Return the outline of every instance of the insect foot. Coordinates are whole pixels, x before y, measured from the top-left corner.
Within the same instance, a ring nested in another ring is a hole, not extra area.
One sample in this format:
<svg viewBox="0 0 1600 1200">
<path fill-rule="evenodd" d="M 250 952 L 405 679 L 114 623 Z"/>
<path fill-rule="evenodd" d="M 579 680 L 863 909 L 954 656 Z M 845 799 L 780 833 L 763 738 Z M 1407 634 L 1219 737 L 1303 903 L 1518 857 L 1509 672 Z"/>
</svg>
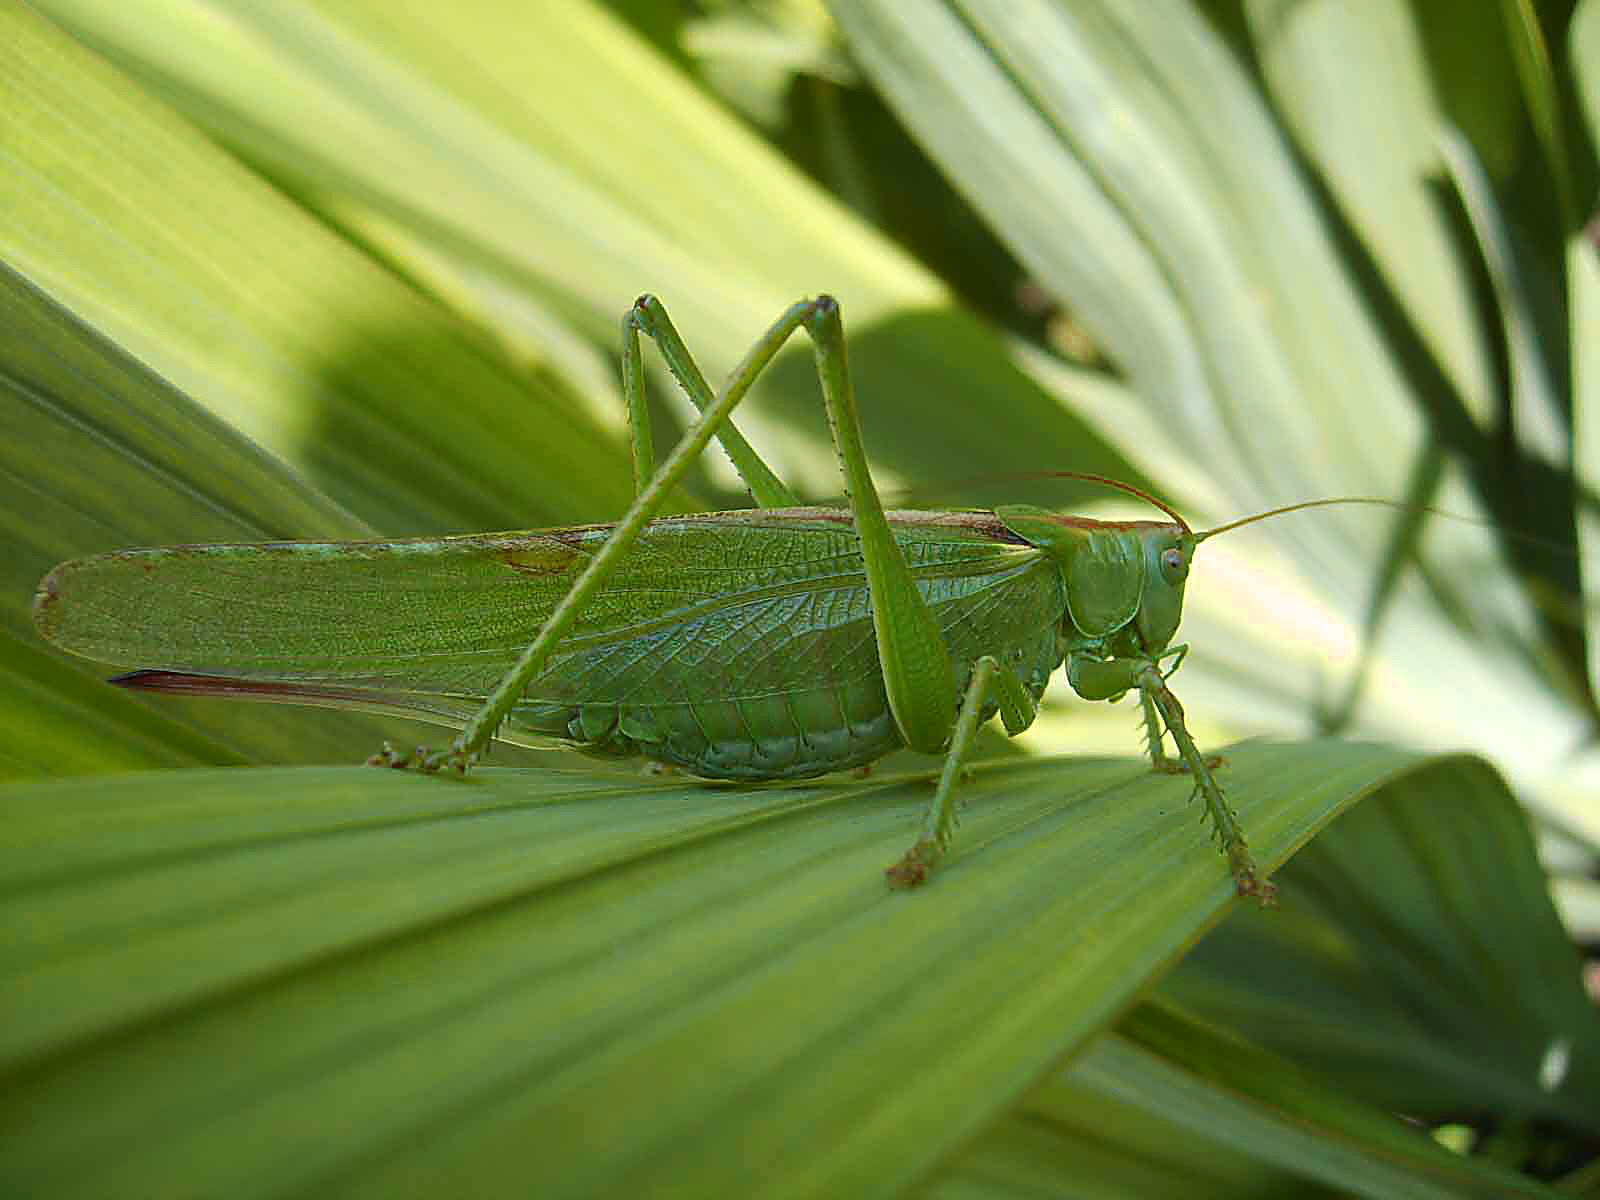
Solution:
<svg viewBox="0 0 1600 1200">
<path fill-rule="evenodd" d="M 480 756 L 477 752 L 468 753 L 458 742 L 448 750 L 429 752 L 420 748 L 418 752 L 419 769 L 430 774 L 449 769 L 462 776 L 477 762 Z"/>
<path fill-rule="evenodd" d="M 372 767 L 399 769 L 404 769 L 412 762 L 414 755 L 409 752 L 399 752 L 390 743 L 386 741 L 379 752 L 374 754 L 367 759 L 364 765 Z"/>
<path fill-rule="evenodd" d="M 940 849 L 935 839 L 925 837 L 919 839 L 900 860 L 885 870 L 885 875 L 890 886 L 898 890 L 906 890 L 919 886 L 926 881 L 940 854 Z"/>
<path fill-rule="evenodd" d="M 1190 774 L 1190 768 L 1185 762 L 1163 754 L 1158 758 L 1153 757 L 1152 770 L 1158 772 L 1168 774 Z M 1222 754 L 1204 756 L 1203 760 L 1207 768 L 1216 769 L 1225 765 L 1227 760 Z"/>
<path fill-rule="evenodd" d="M 458 746 L 446 751 L 435 751 L 420 746 L 411 752 L 399 752 L 389 743 L 385 741 L 381 751 L 366 759 L 365 766 L 398 769 L 405 769 L 413 766 L 423 774 L 433 774 L 450 767 L 463 776 L 469 767 L 475 764 L 479 756 L 475 754 L 465 754 Z"/>
<path fill-rule="evenodd" d="M 1237 843 L 1228 847 L 1228 858 L 1239 896 L 1256 898 L 1262 908 L 1276 907 L 1278 903 L 1277 886 L 1269 879 L 1260 874 L 1242 838 Z"/>
</svg>

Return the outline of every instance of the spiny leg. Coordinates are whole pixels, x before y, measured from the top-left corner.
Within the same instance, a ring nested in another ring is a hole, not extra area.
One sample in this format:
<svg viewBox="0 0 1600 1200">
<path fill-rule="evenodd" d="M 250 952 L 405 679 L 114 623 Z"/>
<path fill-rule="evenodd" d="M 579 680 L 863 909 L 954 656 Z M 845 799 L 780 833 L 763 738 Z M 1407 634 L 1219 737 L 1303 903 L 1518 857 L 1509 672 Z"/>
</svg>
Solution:
<svg viewBox="0 0 1600 1200">
<path fill-rule="evenodd" d="M 1174 759 L 1166 754 L 1164 748 L 1163 727 L 1151 694 L 1141 688 L 1140 697 L 1146 743 L 1154 771 L 1169 774 L 1183 774 L 1190 770 L 1182 759 Z M 1170 666 L 1160 672 L 1164 680 L 1170 678 L 1186 656 L 1189 648 L 1185 643 L 1161 653 L 1156 662 L 1157 667 L 1168 658 L 1175 659 Z M 1207 755 L 1204 760 L 1208 767 L 1215 769 L 1223 766 L 1224 758 L 1220 755 Z"/>
<path fill-rule="evenodd" d="M 947 752 L 941 776 L 917 840 L 904 856 L 885 871 L 891 887 L 908 888 L 922 884 L 949 844 L 957 823 L 955 790 L 978 727 L 981 710 L 990 698 L 998 699 L 1007 733 L 1014 735 L 1030 726 L 1036 715 L 1036 704 L 1015 673 L 987 654 L 976 661 Z"/>
<path fill-rule="evenodd" d="M 1151 664 L 1138 675 L 1137 684 L 1145 701 L 1158 711 L 1172 737 L 1183 762 L 1194 778 L 1196 792 L 1203 801 L 1215 835 L 1228 859 L 1238 894 L 1257 897 L 1264 907 L 1276 903 L 1276 887 L 1261 874 L 1249 851 L 1246 839 L 1235 814 L 1227 803 L 1206 759 L 1200 753 L 1186 726 L 1183 709 L 1158 668 Z"/>
<path fill-rule="evenodd" d="M 425 760 L 431 752 L 420 746 L 414 753 L 399 751 L 389 742 L 385 740 L 380 751 L 367 758 L 365 765 L 371 767 L 384 767 L 398 769 L 403 769 L 413 762 Z"/>
<path fill-rule="evenodd" d="M 1154 702 L 1149 693 L 1141 690 L 1140 697 L 1146 743 L 1153 771 L 1165 773 L 1181 773 L 1185 768 L 1182 762 L 1167 755 L 1164 748 L 1164 731 Z"/>
<path fill-rule="evenodd" d="M 1191 768 L 1180 758 L 1173 758 L 1165 753 L 1163 739 L 1163 728 L 1155 703 L 1147 692 L 1141 691 L 1140 698 L 1143 715 L 1144 733 L 1153 771 L 1168 774 L 1188 774 Z M 1205 765 L 1214 770 L 1225 765 L 1226 757 L 1220 754 L 1204 755 Z"/>
</svg>

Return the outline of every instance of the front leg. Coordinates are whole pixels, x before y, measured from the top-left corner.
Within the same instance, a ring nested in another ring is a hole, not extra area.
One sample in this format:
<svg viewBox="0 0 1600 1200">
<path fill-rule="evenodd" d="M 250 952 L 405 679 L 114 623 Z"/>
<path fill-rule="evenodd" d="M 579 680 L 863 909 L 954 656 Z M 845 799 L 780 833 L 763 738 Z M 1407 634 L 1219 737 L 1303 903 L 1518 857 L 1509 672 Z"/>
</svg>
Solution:
<svg viewBox="0 0 1600 1200">
<path fill-rule="evenodd" d="M 1147 747 L 1152 763 L 1152 770 L 1159 773 L 1174 774 L 1188 773 L 1189 768 L 1183 760 L 1169 757 L 1164 750 L 1163 726 L 1154 701 L 1148 691 L 1141 689 L 1140 696 Z M 1174 659 L 1162 672 L 1163 679 L 1170 678 L 1186 656 L 1189 648 L 1186 643 L 1168 649 L 1155 659 L 1157 667 L 1168 658 Z M 1205 759 L 1206 765 L 1213 769 L 1221 767 L 1225 761 L 1222 755 L 1207 755 Z"/>
<path fill-rule="evenodd" d="M 1157 662 L 1141 657 L 1103 659 L 1079 652 L 1069 656 L 1067 666 L 1069 682 L 1080 695 L 1091 700 L 1112 700 L 1137 687 L 1151 724 L 1152 747 L 1159 747 L 1160 726 L 1152 720 L 1156 714 L 1172 737 L 1184 768 L 1195 778 L 1195 791 L 1204 802 L 1214 835 L 1228 859 L 1238 894 L 1258 897 L 1264 906 L 1275 903 L 1276 887 L 1262 875 L 1250 854 L 1245 836 L 1212 773 L 1212 763 L 1201 754 L 1186 726 L 1183 708 L 1169 687 Z M 1152 758 L 1159 770 L 1162 762 L 1153 751 Z"/>
<path fill-rule="evenodd" d="M 1205 758 L 1201 755 L 1186 726 L 1183 709 L 1159 670 L 1152 664 L 1139 674 L 1138 683 L 1142 694 L 1150 699 L 1163 718 L 1184 763 L 1195 779 L 1196 792 L 1204 801 L 1214 834 L 1228 859 L 1238 893 L 1245 896 L 1256 896 L 1264 907 L 1276 904 L 1276 886 L 1258 870 L 1236 815 L 1226 801 Z"/>
<path fill-rule="evenodd" d="M 1169 774 L 1185 774 L 1190 770 L 1182 758 L 1173 758 L 1165 753 L 1163 726 L 1154 701 L 1149 693 L 1141 689 L 1140 696 L 1147 747 L 1154 772 Z M 1225 756 L 1218 754 L 1205 755 L 1204 760 L 1207 766 L 1214 770 L 1225 764 Z"/>
<path fill-rule="evenodd" d="M 1183 773 L 1185 767 L 1181 760 L 1169 757 L 1164 750 L 1164 730 L 1154 702 L 1148 693 L 1141 690 L 1140 697 L 1147 751 L 1151 760 L 1152 770 L 1159 773 L 1176 774 Z"/>
</svg>

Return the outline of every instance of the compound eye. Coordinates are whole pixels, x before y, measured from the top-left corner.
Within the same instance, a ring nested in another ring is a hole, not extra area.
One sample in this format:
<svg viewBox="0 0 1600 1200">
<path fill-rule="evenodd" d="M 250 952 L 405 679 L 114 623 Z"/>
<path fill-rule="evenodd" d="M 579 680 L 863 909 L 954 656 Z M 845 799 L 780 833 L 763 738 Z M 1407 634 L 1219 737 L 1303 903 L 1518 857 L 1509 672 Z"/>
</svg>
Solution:
<svg viewBox="0 0 1600 1200">
<path fill-rule="evenodd" d="M 1171 583 L 1176 583 L 1186 578 L 1188 563 L 1182 551 L 1177 547 L 1169 547 L 1160 554 L 1160 564 L 1164 577 Z"/>
</svg>

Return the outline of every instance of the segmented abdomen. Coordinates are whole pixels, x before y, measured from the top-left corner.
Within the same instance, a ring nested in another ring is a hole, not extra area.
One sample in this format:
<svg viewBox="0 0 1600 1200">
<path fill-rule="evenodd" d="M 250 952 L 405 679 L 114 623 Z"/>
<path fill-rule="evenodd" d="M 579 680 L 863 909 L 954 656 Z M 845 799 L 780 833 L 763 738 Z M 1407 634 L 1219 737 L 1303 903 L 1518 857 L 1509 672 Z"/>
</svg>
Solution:
<svg viewBox="0 0 1600 1200">
<path fill-rule="evenodd" d="M 805 778 L 866 764 L 904 745 L 891 715 L 880 671 L 870 677 L 832 686 L 804 688 L 764 696 L 676 703 L 633 704 L 524 702 L 515 709 L 510 723 L 526 731 L 560 738 L 592 753 L 609 756 L 640 755 L 712 779 L 773 780 Z M 986 650 L 1019 675 L 1036 701 L 1044 694 L 1050 672 L 1063 660 L 1055 629 L 1046 627 L 1016 646 L 993 646 Z M 957 660 L 952 717 L 964 693 L 974 660 Z M 996 706 L 990 703 L 982 716 L 992 716 Z"/>
</svg>

